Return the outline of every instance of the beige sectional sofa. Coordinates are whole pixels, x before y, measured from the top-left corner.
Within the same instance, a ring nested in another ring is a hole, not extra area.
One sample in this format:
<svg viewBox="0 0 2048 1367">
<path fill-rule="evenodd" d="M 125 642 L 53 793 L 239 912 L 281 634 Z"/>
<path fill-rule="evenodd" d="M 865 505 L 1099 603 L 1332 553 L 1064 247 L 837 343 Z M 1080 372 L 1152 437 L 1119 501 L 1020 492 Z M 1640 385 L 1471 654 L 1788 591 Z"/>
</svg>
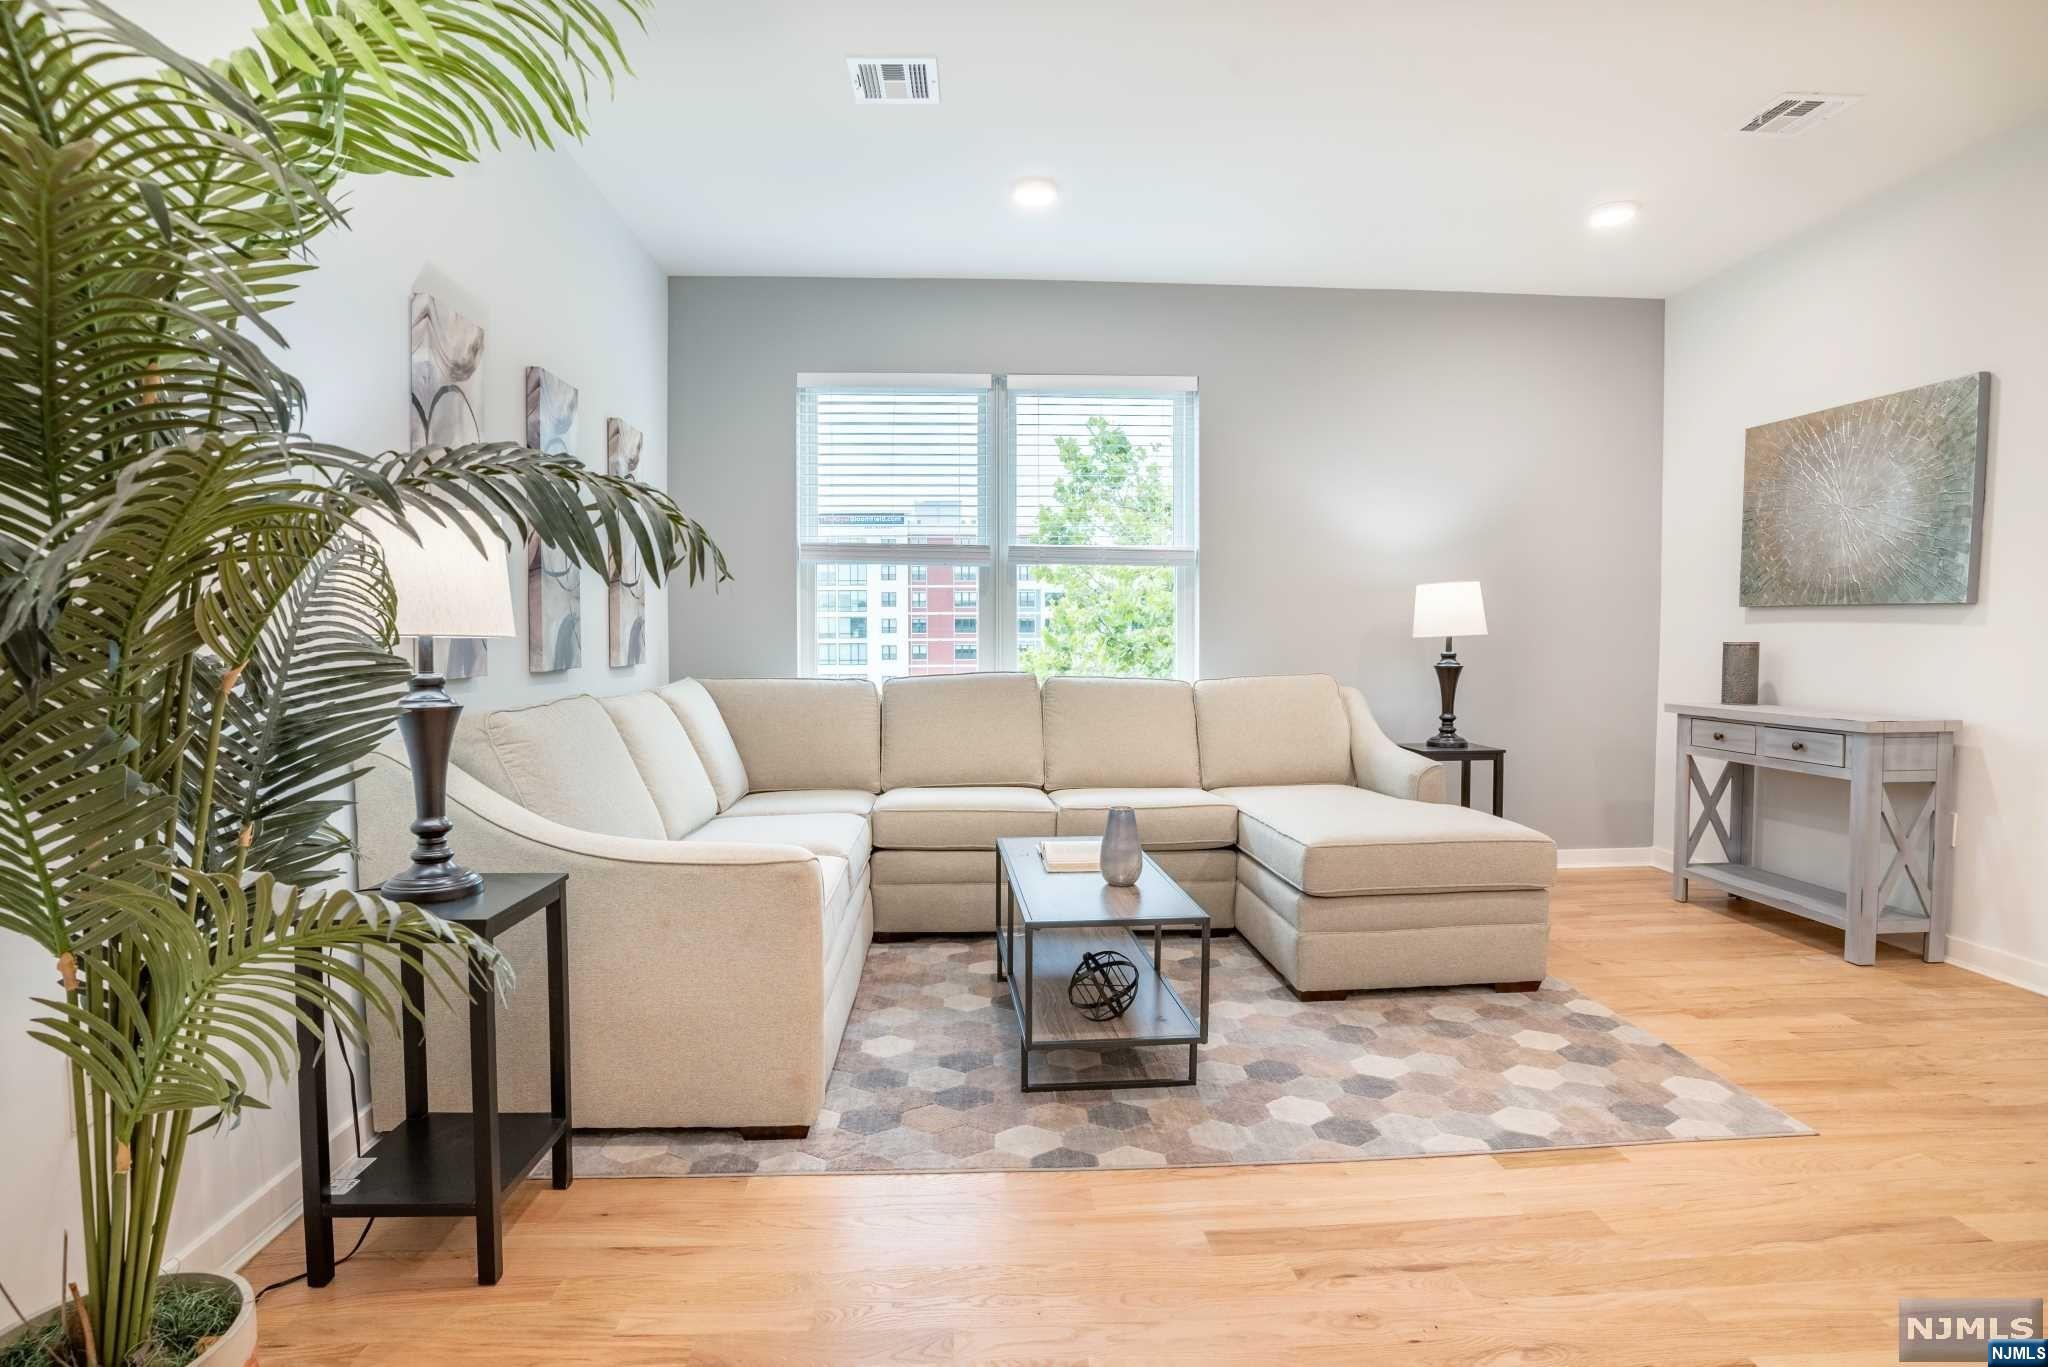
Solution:
<svg viewBox="0 0 2048 1367">
<path fill-rule="evenodd" d="M 464 718 L 448 787 L 457 856 L 479 870 L 568 870 L 575 1115 L 580 1127 L 711 1126 L 780 1133 L 808 1126 L 818 1109 L 873 936 L 986 932 L 992 927 L 997 836 L 1097 834 L 1114 804 L 1134 807 L 1146 849 L 1226 929 L 1235 927 L 1297 993 L 1309 998 L 1362 989 L 1533 981 L 1543 977 L 1554 844 L 1535 830 L 1442 802 L 1443 770 L 1386 738 L 1359 692 L 1322 675 L 1163 682 L 977 674 L 889 680 L 683 680 L 656 690 L 601 699 L 584 696 Z M 406 863 L 412 786 L 402 750 L 386 746 L 358 784 L 361 873 L 371 880 Z M 545 1013 L 542 993 L 517 991 L 500 1017 L 506 1109 L 545 1105 Z M 427 1031 L 434 1106 L 466 1105 L 465 1031 L 450 1004 L 434 1003 Z M 395 1038 L 377 1035 L 373 1087 L 380 1125 L 402 1114 Z M 544 959 L 537 920 L 506 937 L 512 963 L 536 982 Z"/>
</svg>

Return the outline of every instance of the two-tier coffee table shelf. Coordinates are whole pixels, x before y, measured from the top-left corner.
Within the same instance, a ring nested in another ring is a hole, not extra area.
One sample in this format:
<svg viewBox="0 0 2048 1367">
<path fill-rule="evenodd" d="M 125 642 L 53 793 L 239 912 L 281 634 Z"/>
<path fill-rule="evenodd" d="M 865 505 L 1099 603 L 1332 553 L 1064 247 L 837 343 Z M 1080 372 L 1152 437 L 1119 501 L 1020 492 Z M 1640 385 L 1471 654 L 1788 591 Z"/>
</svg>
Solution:
<svg viewBox="0 0 2048 1367">
<path fill-rule="evenodd" d="M 1687 901 L 1690 878 L 1703 879 L 1742 897 L 1842 929 L 1847 962 L 1872 965 L 1879 934 L 1921 934 L 1923 959 L 1938 963 L 1946 957 L 1953 865 L 1951 846 L 1955 810 L 1953 742 L 1959 721 L 1910 719 L 1883 713 L 1820 711 L 1774 706 L 1666 704 L 1676 717 L 1675 790 L 1672 833 L 1673 899 Z M 1847 781 L 1849 854 L 1841 890 L 1763 868 L 1758 861 L 1755 773 L 1762 768 Z M 1905 784 L 1932 785 L 1912 822 L 1903 820 L 1889 790 Z M 1722 861 L 1697 862 L 1695 856 L 1710 829 L 1725 852 Z M 1726 763 L 1710 789 L 1698 763 L 1704 759 Z M 1703 805 L 1695 819 L 1690 802 L 1696 793 Z"/>
<path fill-rule="evenodd" d="M 1199 1045 L 1207 1039 L 1210 989 L 1210 916 L 1146 854 L 1137 884 L 1127 888 L 1108 886 L 1099 873 L 1051 873 L 1037 853 L 1041 837 L 1007 837 L 997 840 L 996 979 L 1008 983 L 1021 1034 L 1020 1079 L 1023 1092 L 1195 1085 Z M 1032 1054 L 1069 1049 L 1106 1050 L 1184 1045 L 1188 1059 L 1185 1077 L 1034 1083 L 1030 1074 Z M 1123 952 L 1138 970 L 1137 996 L 1124 1015 L 1109 1021 L 1090 1021 L 1068 1001 L 1068 982 L 1083 953 L 1105 949 Z M 1201 947 L 1199 1015 L 1190 1012 L 1161 972 L 1161 936 L 1166 927 L 1199 930 Z M 1138 934 L 1150 930 L 1149 961 Z"/>
</svg>

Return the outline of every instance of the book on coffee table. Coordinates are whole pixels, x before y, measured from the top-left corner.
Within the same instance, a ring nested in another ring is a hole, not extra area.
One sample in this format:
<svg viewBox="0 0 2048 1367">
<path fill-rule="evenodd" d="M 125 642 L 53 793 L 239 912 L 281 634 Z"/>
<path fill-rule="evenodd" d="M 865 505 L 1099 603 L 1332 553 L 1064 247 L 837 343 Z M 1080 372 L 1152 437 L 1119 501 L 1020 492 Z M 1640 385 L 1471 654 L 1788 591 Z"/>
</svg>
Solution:
<svg viewBox="0 0 2048 1367">
<path fill-rule="evenodd" d="M 1098 872 L 1100 868 L 1100 840 L 1095 838 L 1042 839 L 1038 845 L 1038 852 L 1046 870 L 1052 873 Z"/>
</svg>

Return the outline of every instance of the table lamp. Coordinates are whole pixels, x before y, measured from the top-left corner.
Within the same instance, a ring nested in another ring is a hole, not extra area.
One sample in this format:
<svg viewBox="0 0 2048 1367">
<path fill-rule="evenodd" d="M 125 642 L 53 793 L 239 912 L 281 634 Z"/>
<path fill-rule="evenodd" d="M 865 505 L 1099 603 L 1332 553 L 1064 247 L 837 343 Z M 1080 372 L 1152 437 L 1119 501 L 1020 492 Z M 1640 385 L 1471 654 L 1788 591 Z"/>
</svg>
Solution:
<svg viewBox="0 0 2048 1367">
<path fill-rule="evenodd" d="M 1443 650 L 1435 667 L 1439 683 L 1442 709 L 1439 732 L 1424 743 L 1430 747 L 1461 748 L 1470 743 L 1456 732 L 1455 693 L 1462 666 L 1455 656 L 1453 637 L 1487 634 L 1480 582 L 1458 581 L 1417 585 L 1415 592 L 1412 635 L 1416 638 L 1444 637 Z"/>
<path fill-rule="evenodd" d="M 444 675 L 434 672 L 434 636 L 515 637 L 506 547 L 492 528 L 481 531 L 481 551 L 459 527 L 416 516 L 411 524 L 418 540 L 381 518 L 366 518 L 360 524 L 378 547 L 397 593 L 396 632 L 419 639 L 419 656 L 410 691 L 401 700 L 399 726 L 411 763 L 417 815 L 409 828 L 417 839 L 410 868 L 383 882 L 380 891 L 391 899 L 419 903 L 438 903 L 470 896 L 483 887 L 483 876 L 456 863 L 447 837 L 452 825 L 446 815 L 446 788 L 453 736 L 463 707 L 446 692 Z"/>
</svg>

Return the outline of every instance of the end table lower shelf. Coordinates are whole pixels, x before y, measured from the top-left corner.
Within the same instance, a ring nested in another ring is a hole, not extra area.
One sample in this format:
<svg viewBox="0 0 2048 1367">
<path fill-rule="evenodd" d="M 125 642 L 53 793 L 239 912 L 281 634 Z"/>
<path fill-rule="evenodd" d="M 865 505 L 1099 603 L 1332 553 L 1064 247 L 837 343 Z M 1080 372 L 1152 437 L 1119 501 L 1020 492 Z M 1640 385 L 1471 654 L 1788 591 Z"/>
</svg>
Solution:
<svg viewBox="0 0 2048 1367">
<path fill-rule="evenodd" d="M 331 1189 L 322 1207 L 330 1218 L 398 1216 L 471 1215 L 478 1209 L 473 1156 L 476 1150 L 476 1117 L 466 1112 L 433 1112 L 404 1120 L 394 1129 L 379 1136 L 364 1152 L 370 1162 L 344 1192 Z M 533 1172 L 542 1157 L 568 1133 L 567 1119 L 544 1113 L 499 1113 L 498 1120 L 499 1194 L 501 1198 Z"/>
</svg>

